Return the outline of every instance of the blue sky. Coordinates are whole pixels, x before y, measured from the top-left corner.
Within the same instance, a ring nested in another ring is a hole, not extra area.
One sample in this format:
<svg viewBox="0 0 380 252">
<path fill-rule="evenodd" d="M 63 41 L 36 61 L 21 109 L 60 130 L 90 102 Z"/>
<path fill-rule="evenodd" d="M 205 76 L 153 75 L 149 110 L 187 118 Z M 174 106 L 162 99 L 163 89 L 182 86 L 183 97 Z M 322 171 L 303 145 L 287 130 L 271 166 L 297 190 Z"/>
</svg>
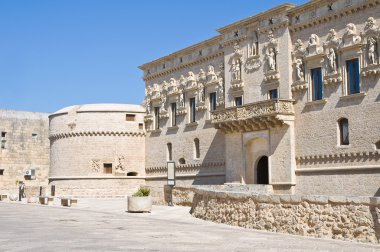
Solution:
<svg viewBox="0 0 380 252">
<path fill-rule="evenodd" d="M 63 107 L 77 104 L 98 103 L 141 103 L 144 97 L 144 83 L 141 78 L 142 74 L 138 66 L 186 47 L 217 35 L 216 29 L 266 10 L 285 2 L 278 0 L 259 1 L 251 0 L 199 0 L 185 1 L 163 0 L 159 1 L 151 0 L 130 1 L 126 0 L 1 0 L 0 8 L 0 108 L 46 112 L 53 112 Z M 292 0 L 293 4 L 303 4 L 307 0 Z"/>
</svg>

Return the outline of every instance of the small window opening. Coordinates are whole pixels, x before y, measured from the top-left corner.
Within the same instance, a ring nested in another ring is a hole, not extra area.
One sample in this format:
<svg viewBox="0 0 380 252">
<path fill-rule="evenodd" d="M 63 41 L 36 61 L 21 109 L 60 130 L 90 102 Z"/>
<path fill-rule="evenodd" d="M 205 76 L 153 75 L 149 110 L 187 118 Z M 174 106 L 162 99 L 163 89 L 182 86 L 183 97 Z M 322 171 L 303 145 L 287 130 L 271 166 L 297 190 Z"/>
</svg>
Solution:
<svg viewBox="0 0 380 252">
<path fill-rule="evenodd" d="M 136 172 L 129 172 L 128 171 L 127 176 L 136 176 L 139 174 Z"/>
<path fill-rule="evenodd" d="M 194 140 L 194 150 L 195 154 L 194 152 L 195 155 L 194 155 L 196 159 L 199 159 L 200 157 L 200 147 L 199 140 L 200 139 L 196 138 Z"/>
<path fill-rule="evenodd" d="M 344 118 L 343 118 L 338 121 L 339 127 L 339 131 L 340 145 L 349 145 L 349 132 L 348 119 Z"/>
<path fill-rule="evenodd" d="M 202 50 L 199 51 L 199 56 L 202 56 Z"/>
<path fill-rule="evenodd" d="M 3 140 L 1 142 L 1 149 L 6 149 L 6 142 L 7 141 Z"/>
<path fill-rule="evenodd" d="M 112 163 L 104 163 L 103 165 L 104 169 L 105 170 L 103 170 L 105 174 L 112 174 Z"/>
<path fill-rule="evenodd" d="M 274 90 L 270 90 L 269 93 L 269 98 L 272 99 L 278 99 L 278 90 L 276 89 L 272 89 Z"/>
<path fill-rule="evenodd" d="M 6 137 L 6 132 L 1 132 L 1 137 L 4 138 Z"/>
<path fill-rule="evenodd" d="M 179 59 L 180 63 L 182 63 L 183 62 L 183 58 L 181 56 Z"/>
<path fill-rule="evenodd" d="M 179 160 L 179 164 L 185 164 L 186 163 L 184 158 L 180 158 Z"/>
<path fill-rule="evenodd" d="M 165 69 L 166 67 L 165 63 L 164 65 L 163 63 L 162 68 Z"/>
<path fill-rule="evenodd" d="M 34 133 L 32 133 L 32 140 L 35 141 L 38 139 L 38 134 Z"/>
<path fill-rule="evenodd" d="M 140 130 L 143 130 L 144 128 L 144 127 L 143 123 L 139 123 L 139 125 L 138 125 Z"/>
<path fill-rule="evenodd" d="M 126 114 L 126 121 L 135 121 L 135 114 Z"/>
<path fill-rule="evenodd" d="M 375 143 L 375 148 L 378 150 L 380 150 L 380 141 L 379 141 Z"/>
<path fill-rule="evenodd" d="M 167 143 L 167 160 L 170 161 L 172 160 L 172 143 Z"/>
<path fill-rule="evenodd" d="M 4 174 L 4 169 L 0 169 L 0 176 L 3 176 Z"/>
<path fill-rule="evenodd" d="M 243 97 L 241 96 L 237 97 L 235 97 L 234 102 L 235 102 L 235 106 L 242 106 L 243 104 Z"/>
</svg>

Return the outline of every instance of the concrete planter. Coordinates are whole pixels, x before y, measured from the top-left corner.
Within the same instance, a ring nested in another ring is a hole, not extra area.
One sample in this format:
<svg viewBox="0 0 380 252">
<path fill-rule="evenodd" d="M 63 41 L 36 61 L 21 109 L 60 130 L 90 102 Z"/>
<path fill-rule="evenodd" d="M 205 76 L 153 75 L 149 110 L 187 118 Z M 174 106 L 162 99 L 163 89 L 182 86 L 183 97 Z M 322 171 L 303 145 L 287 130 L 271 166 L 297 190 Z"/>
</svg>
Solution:
<svg viewBox="0 0 380 252">
<path fill-rule="evenodd" d="M 137 197 L 132 196 L 128 196 L 128 212 L 151 212 L 152 206 L 152 200 L 151 196 Z"/>
</svg>

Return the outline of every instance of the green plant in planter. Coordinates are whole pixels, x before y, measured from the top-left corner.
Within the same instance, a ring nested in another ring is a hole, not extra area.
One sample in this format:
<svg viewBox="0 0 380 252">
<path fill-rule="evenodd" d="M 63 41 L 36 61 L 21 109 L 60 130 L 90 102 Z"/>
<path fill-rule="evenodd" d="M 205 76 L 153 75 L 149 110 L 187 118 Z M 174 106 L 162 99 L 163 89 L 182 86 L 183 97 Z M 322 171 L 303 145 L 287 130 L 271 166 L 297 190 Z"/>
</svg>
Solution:
<svg viewBox="0 0 380 252">
<path fill-rule="evenodd" d="M 150 190 L 149 188 L 141 187 L 140 187 L 137 192 L 132 195 L 132 196 L 136 197 L 140 197 L 149 196 L 150 194 Z"/>
</svg>

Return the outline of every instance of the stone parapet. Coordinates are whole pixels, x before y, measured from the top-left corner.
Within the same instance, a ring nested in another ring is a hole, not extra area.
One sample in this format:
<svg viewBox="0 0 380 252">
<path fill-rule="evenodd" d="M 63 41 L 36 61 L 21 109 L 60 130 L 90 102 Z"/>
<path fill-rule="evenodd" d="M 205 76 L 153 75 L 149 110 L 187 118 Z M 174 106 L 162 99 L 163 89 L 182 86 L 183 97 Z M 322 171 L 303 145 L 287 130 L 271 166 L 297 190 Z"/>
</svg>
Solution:
<svg viewBox="0 0 380 252">
<path fill-rule="evenodd" d="M 365 242 L 379 243 L 380 231 L 380 197 L 374 197 L 319 196 L 315 195 L 301 196 L 303 195 L 277 195 L 255 194 L 248 192 L 209 191 L 204 189 L 197 188 L 192 190 L 193 198 L 191 213 L 195 217 L 220 223 L 224 223 L 230 225 L 261 230 L 299 235 Z"/>
</svg>

